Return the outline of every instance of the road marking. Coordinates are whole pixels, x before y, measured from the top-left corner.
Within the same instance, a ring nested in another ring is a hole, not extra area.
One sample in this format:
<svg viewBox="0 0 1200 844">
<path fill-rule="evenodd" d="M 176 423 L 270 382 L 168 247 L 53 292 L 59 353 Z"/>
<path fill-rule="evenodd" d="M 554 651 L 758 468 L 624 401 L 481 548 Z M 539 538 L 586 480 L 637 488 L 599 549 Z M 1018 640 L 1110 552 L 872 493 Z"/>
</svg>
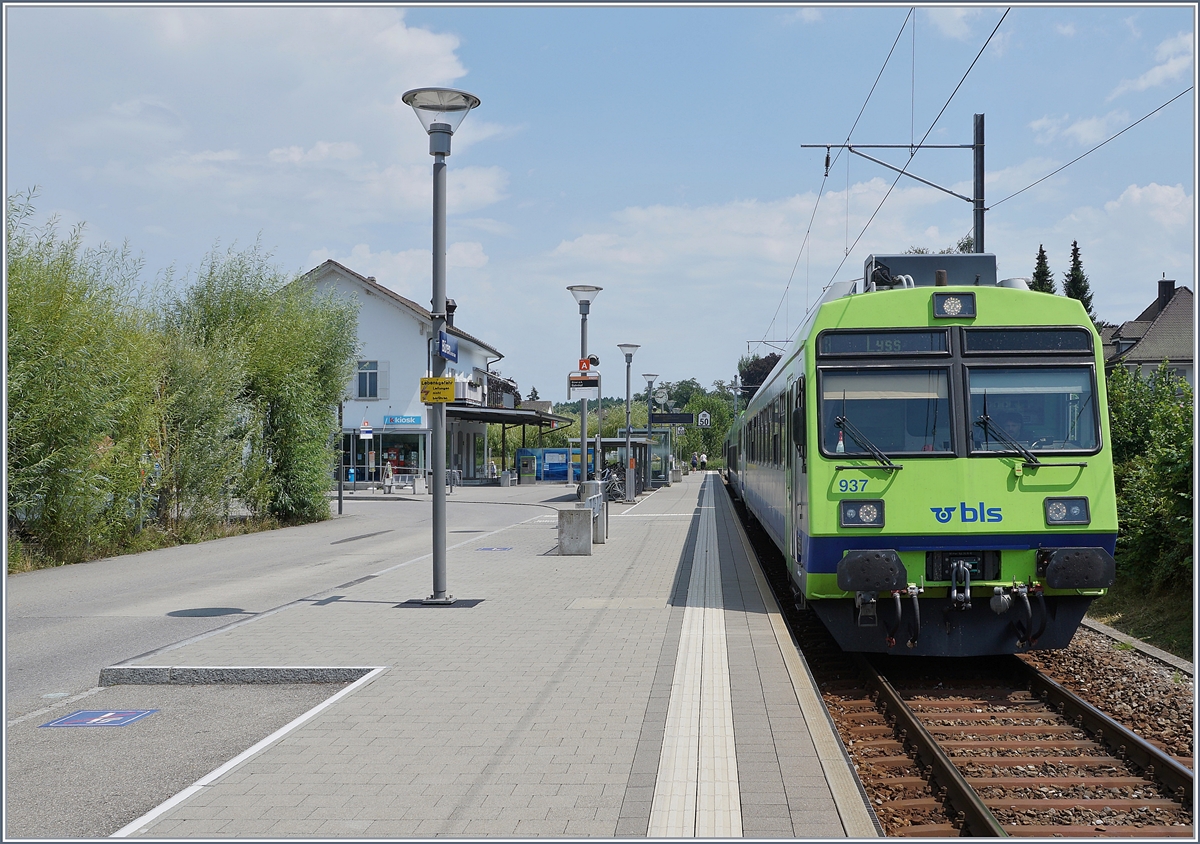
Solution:
<svg viewBox="0 0 1200 844">
<path fill-rule="evenodd" d="M 648 830 L 649 837 L 741 837 L 742 828 L 724 612 L 712 485 L 706 481 L 701 489 L 705 512 L 700 516 L 682 628 Z"/>
</svg>

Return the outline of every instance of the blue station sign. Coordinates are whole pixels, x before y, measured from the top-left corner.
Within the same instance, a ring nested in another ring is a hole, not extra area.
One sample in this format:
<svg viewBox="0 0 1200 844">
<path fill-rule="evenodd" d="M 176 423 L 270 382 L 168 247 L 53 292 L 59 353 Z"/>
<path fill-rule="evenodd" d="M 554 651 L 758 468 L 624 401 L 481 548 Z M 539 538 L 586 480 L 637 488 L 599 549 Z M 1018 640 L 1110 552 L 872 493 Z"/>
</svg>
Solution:
<svg viewBox="0 0 1200 844">
<path fill-rule="evenodd" d="M 438 346 L 438 355 L 444 359 L 453 362 L 458 362 L 458 343 L 457 339 L 452 337 L 445 331 L 439 331 Z"/>
<path fill-rule="evenodd" d="M 392 416 L 384 416 L 383 421 L 384 426 L 422 425 L 422 417 L 419 415 L 394 415 Z"/>
</svg>

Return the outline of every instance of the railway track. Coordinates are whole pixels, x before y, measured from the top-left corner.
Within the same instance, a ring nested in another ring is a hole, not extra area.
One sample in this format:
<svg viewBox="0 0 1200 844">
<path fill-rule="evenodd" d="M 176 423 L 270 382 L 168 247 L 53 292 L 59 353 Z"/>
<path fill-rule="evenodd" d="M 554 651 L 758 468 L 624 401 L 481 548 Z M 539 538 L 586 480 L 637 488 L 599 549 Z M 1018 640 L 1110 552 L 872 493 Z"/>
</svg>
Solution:
<svg viewBox="0 0 1200 844">
<path fill-rule="evenodd" d="M 810 611 L 796 611 L 780 568 L 773 545 L 765 547 L 750 525 L 751 538 L 885 834 L 900 837 L 1065 837 L 1194 838 L 1192 770 L 1016 656 L 970 660 L 894 658 L 883 655 L 849 655 L 842 652 Z"/>
</svg>

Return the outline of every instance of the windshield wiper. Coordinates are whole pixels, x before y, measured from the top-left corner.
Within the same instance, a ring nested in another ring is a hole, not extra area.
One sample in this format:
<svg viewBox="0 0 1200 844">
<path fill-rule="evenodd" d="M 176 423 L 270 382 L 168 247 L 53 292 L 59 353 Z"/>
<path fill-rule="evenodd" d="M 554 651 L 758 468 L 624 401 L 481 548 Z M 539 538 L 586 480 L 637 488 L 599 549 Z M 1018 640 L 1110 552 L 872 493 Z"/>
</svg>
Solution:
<svg viewBox="0 0 1200 844">
<path fill-rule="evenodd" d="M 848 433 L 855 443 L 868 452 L 886 470 L 890 471 L 901 470 L 903 466 L 896 464 L 883 452 L 877 447 L 843 415 L 835 417 L 835 425 L 840 429 Z"/>
<path fill-rule="evenodd" d="M 978 417 L 975 425 L 982 428 L 986 435 L 992 436 L 1001 443 L 1022 456 L 1028 465 L 1040 465 L 1040 461 L 1034 453 L 1009 435 L 1001 427 L 994 425 L 986 411 Z"/>
</svg>

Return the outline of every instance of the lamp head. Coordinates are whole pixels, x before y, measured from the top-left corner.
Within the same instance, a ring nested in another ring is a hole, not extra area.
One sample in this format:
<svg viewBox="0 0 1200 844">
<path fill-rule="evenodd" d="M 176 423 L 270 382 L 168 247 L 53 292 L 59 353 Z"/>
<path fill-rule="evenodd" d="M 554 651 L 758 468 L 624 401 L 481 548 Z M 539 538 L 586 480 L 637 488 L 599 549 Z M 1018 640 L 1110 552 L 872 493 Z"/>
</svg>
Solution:
<svg viewBox="0 0 1200 844">
<path fill-rule="evenodd" d="M 658 378 L 658 374 L 643 374 L 642 377 L 646 380 L 649 385 L 652 385 L 654 381 Z"/>
<path fill-rule="evenodd" d="M 625 357 L 627 364 L 631 363 L 633 355 L 640 346 L 637 344 L 618 344 L 618 348 Z"/>
<path fill-rule="evenodd" d="M 603 288 L 597 286 L 587 285 L 572 285 L 567 287 L 577 301 L 581 306 L 590 304 L 596 297 Z"/>
<path fill-rule="evenodd" d="M 474 95 L 461 90 L 445 88 L 418 88 L 406 92 L 402 97 L 402 101 L 413 108 L 426 131 L 431 132 L 439 131 L 453 134 L 470 110 L 480 105 L 480 99 Z"/>
</svg>

